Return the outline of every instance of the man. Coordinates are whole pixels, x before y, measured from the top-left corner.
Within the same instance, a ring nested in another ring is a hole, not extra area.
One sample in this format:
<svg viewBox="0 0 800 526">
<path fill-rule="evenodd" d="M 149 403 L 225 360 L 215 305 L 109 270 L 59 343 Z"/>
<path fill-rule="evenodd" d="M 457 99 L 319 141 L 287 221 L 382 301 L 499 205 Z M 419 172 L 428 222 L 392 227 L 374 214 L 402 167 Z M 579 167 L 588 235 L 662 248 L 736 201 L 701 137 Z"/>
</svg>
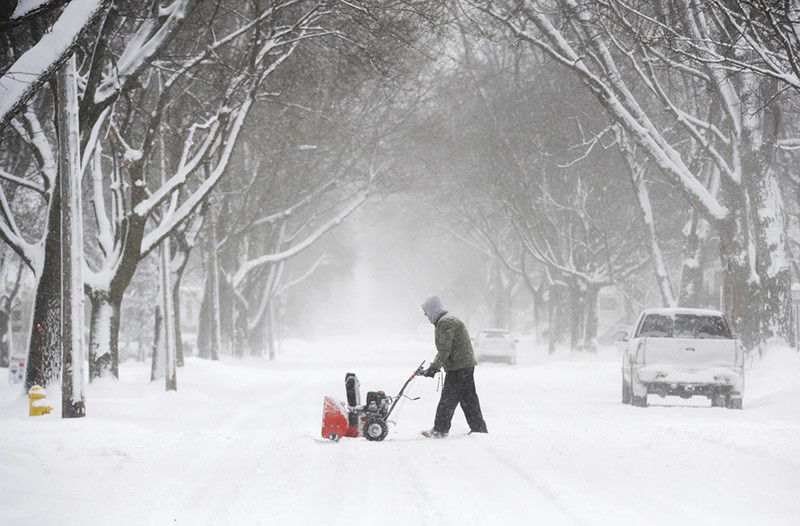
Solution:
<svg viewBox="0 0 800 526">
<path fill-rule="evenodd" d="M 435 358 L 428 368 L 420 374 L 433 378 L 441 367 L 446 373 L 433 428 L 421 432 L 425 437 L 442 438 L 447 436 L 456 407 L 460 404 L 470 428 L 470 433 L 487 433 L 487 427 L 483 418 L 474 381 L 474 366 L 478 363 L 475 359 L 469 334 L 464 323 L 444 310 L 442 302 L 438 296 L 431 296 L 422 305 L 423 311 L 428 320 L 435 326 L 435 342 L 437 353 Z"/>
</svg>

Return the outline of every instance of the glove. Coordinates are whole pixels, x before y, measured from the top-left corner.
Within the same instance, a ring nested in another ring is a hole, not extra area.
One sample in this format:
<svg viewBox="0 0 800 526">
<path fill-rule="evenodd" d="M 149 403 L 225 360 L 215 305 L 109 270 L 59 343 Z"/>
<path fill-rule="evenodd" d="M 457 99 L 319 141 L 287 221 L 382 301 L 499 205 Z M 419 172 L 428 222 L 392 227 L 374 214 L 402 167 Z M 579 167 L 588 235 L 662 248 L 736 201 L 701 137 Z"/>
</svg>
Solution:
<svg viewBox="0 0 800 526">
<path fill-rule="evenodd" d="M 439 369 L 435 369 L 431 366 L 427 367 L 429 368 L 424 369 L 421 373 L 422 376 L 432 378 L 435 376 Z"/>
</svg>

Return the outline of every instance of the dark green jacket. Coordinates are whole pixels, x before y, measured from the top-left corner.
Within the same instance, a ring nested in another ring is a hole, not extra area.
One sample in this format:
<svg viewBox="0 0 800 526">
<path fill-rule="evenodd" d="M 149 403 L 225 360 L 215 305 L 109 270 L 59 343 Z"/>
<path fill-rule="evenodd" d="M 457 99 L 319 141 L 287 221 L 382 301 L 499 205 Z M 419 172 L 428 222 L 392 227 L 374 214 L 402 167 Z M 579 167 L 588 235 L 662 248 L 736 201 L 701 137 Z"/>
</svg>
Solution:
<svg viewBox="0 0 800 526">
<path fill-rule="evenodd" d="M 434 369 L 443 368 L 447 372 L 474 366 L 478 363 L 475 359 L 469 334 L 463 322 L 446 311 L 442 311 L 435 323 L 435 342 L 437 354 L 431 365 Z"/>
</svg>

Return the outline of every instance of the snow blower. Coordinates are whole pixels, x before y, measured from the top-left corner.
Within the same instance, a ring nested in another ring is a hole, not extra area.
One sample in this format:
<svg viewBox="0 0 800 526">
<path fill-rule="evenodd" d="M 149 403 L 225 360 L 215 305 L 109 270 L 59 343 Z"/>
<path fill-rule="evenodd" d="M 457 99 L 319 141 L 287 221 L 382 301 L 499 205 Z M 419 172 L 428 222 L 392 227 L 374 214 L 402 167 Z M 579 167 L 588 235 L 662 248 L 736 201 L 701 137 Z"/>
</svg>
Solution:
<svg viewBox="0 0 800 526">
<path fill-rule="evenodd" d="M 361 406 L 360 383 L 354 373 L 346 373 L 345 378 L 347 405 L 340 403 L 328 396 L 324 397 L 322 427 L 321 431 L 322 437 L 336 442 L 342 437 L 364 437 L 370 441 L 382 441 L 388 433 L 388 419 L 409 384 L 423 369 L 424 360 L 408 379 L 395 397 L 388 396 L 384 391 L 368 391 L 365 404 Z"/>
</svg>

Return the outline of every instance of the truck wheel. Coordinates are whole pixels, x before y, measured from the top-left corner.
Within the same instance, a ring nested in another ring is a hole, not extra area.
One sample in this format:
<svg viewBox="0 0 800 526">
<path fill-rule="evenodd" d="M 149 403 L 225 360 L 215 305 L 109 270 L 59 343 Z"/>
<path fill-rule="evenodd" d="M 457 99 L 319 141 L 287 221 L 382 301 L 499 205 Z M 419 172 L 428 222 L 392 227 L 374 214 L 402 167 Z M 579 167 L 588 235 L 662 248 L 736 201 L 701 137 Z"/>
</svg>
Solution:
<svg viewBox="0 0 800 526">
<path fill-rule="evenodd" d="M 724 395 L 712 395 L 711 400 L 711 407 L 726 407 L 727 405 L 727 397 Z"/>
<path fill-rule="evenodd" d="M 630 389 L 631 400 L 631 404 L 635 407 L 648 407 L 647 398 L 647 393 L 646 386 L 644 386 L 637 381 L 633 371 L 633 366 L 631 366 L 631 383 L 628 384 Z M 634 387 L 635 385 L 640 387 L 639 391 L 644 390 L 645 394 L 642 396 L 637 396 Z"/>
<path fill-rule="evenodd" d="M 631 389 L 630 384 L 623 379 L 622 382 L 622 403 L 628 405 L 626 404 L 631 404 Z"/>
<path fill-rule="evenodd" d="M 725 402 L 725 407 L 728 409 L 736 409 L 740 410 L 743 408 L 742 403 L 742 397 L 732 397 L 728 396 Z"/>
<path fill-rule="evenodd" d="M 647 395 L 641 396 L 637 396 L 632 394 L 632 405 L 635 407 L 641 407 L 645 408 L 648 406 Z"/>
<path fill-rule="evenodd" d="M 371 418 L 364 424 L 363 431 L 365 437 L 370 441 L 380 441 L 384 439 L 388 433 L 388 427 L 385 421 L 377 418 Z"/>
</svg>

